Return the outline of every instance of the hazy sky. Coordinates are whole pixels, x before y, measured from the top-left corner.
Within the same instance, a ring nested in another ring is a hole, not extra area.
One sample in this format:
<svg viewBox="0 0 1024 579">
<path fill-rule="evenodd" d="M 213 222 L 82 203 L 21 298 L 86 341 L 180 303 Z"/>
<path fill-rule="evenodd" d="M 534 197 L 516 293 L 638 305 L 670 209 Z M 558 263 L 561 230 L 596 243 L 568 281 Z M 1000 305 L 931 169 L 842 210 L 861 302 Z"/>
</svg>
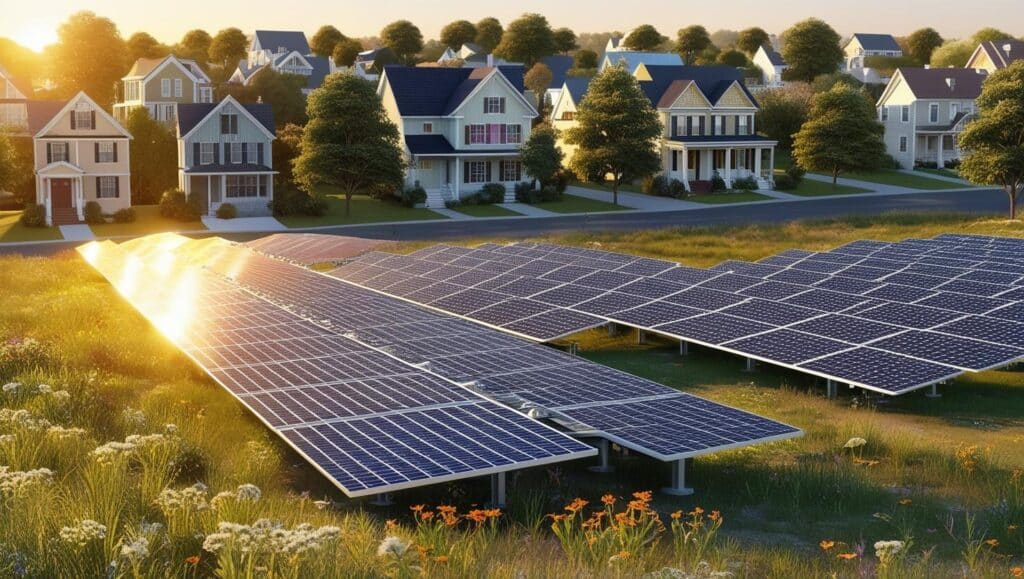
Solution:
<svg viewBox="0 0 1024 579">
<path fill-rule="evenodd" d="M 1024 33 L 1020 17 L 1024 14 L 1020 0 L 973 0 L 968 11 L 960 5 L 939 0 L 859 0 L 855 2 L 838 2 L 827 0 L 633 0 L 626 2 L 619 0 L 521 0 L 495 5 L 469 0 L 404 0 L 283 2 L 279 0 L 248 0 L 240 3 L 217 0 L 173 0 L 169 3 L 144 0 L 8 0 L 0 24 L 0 34 L 36 47 L 53 39 L 54 28 L 70 14 L 86 8 L 115 21 L 124 37 L 142 29 L 169 43 L 178 40 L 187 29 L 203 28 L 211 32 L 234 25 L 249 33 L 254 29 L 300 29 L 310 34 L 323 24 L 331 23 L 350 36 L 373 36 L 389 21 L 405 18 L 417 24 L 427 38 L 436 38 L 443 24 L 462 17 L 474 22 L 485 16 L 495 16 L 505 23 L 526 11 L 545 14 L 553 26 L 567 26 L 578 32 L 627 31 L 640 23 L 651 22 L 670 37 L 682 26 L 698 23 L 713 31 L 720 28 L 739 29 L 757 25 L 777 34 L 794 22 L 812 16 L 825 19 L 843 36 L 855 32 L 889 32 L 900 36 L 922 26 L 932 26 L 947 38 L 964 37 L 985 26 L 997 26 L 1017 35 Z"/>
</svg>

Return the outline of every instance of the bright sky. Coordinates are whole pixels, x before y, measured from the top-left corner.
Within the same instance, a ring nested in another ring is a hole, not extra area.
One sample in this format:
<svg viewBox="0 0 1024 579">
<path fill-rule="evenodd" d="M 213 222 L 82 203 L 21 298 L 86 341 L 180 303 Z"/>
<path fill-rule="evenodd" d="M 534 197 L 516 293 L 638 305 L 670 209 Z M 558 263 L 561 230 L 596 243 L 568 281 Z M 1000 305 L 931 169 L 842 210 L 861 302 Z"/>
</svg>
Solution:
<svg viewBox="0 0 1024 579">
<path fill-rule="evenodd" d="M 36 49 L 54 40 L 56 26 L 74 12 L 86 8 L 115 21 L 124 37 L 143 29 L 167 44 L 178 40 L 187 29 L 203 28 L 211 32 L 233 25 L 248 33 L 255 29 L 300 29 L 311 35 L 321 24 L 333 24 L 348 36 L 375 36 L 387 22 L 404 18 L 417 24 L 427 38 L 436 38 L 443 24 L 462 17 L 474 22 L 485 16 L 495 16 L 505 24 L 524 12 L 542 12 L 555 27 L 568 26 L 577 32 L 628 31 L 639 23 L 653 23 L 665 34 L 673 37 L 677 28 L 696 23 L 703 24 L 710 31 L 758 26 L 777 34 L 794 22 L 812 15 L 828 21 L 842 36 L 857 32 L 887 32 L 900 36 L 923 26 L 932 26 L 947 38 L 964 37 L 985 26 L 1017 27 L 1006 32 L 1021 35 L 1021 0 L 973 0 L 970 11 L 948 2 L 933 0 L 859 0 L 853 3 L 816 0 L 791 0 L 767 2 L 763 0 L 590 0 L 582 1 L 520 0 L 496 4 L 464 0 L 378 0 L 367 2 L 313 0 L 297 3 L 283 3 L 278 0 L 248 0 L 241 2 L 198 0 L 174 0 L 171 4 L 132 0 L 43 0 L 36 2 L 9 0 L 0 20 L 0 37 L 9 37 Z"/>
</svg>

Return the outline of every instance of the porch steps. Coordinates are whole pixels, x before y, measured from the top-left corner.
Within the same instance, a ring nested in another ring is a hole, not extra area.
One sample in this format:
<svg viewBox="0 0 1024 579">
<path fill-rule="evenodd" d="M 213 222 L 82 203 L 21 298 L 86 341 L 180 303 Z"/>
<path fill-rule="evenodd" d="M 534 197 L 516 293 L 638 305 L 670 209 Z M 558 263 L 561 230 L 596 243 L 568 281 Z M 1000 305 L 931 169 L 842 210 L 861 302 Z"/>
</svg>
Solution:
<svg viewBox="0 0 1024 579">
<path fill-rule="evenodd" d="M 72 208 L 52 208 L 52 222 L 54 226 L 79 224 L 83 223 L 78 217 L 76 210 Z"/>
<path fill-rule="evenodd" d="M 432 209 L 445 208 L 445 199 L 443 195 L 440 191 L 434 191 L 432 192 L 428 192 L 425 204 L 426 207 Z"/>
</svg>

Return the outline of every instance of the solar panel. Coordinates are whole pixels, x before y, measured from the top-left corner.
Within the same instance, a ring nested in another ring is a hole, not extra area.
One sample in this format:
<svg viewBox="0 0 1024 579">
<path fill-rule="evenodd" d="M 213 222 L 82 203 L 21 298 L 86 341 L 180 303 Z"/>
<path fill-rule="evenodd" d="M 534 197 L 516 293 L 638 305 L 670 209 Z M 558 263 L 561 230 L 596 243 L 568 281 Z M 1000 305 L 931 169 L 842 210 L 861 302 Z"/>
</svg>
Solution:
<svg viewBox="0 0 1024 579">
<path fill-rule="evenodd" d="M 609 292 L 591 300 L 573 306 L 573 309 L 581 312 L 601 316 L 628 309 L 648 303 L 649 299 L 629 294 L 616 292 Z"/>
<path fill-rule="evenodd" d="M 812 285 L 829 277 L 828 274 L 811 271 L 796 269 L 784 269 L 767 277 L 768 280 L 779 282 L 785 282 L 802 285 Z"/>
<path fill-rule="evenodd" d="M 761 283 L 763 278 L 750 276 L 728 273 L 701 283 L 698 287 L 713 289 L 731 292 L 736 292 L 751 286 Z"/>
<path fill-rule="evenodd" d="M 815 318 L 793 325 L 790 329 L 855 344 L 862 344 L 903 331 L 902 327 L 862 319 L 840 314 L 831 314 Z"/>
<path fill-rule="evenodd" d="M 651 299 L 658 299 L 678 292 L 688 288 L 689 286 L 673 282 L 651 278 L 642 278 L 622 286 L 615 291 Z"/>
<path fill-rule="evenodd" d="M 566 284 L 532 296 L 537 301 L 563 307 L 569 307 L 574 305 L 594 298 L 604 294 L 605 290 L 583 286 L 579 286 L 570 284 Z"/>
<path fill-rule="evenodd" d="M 988 297 L 996 296 L 1006 290 L 1006 286 L 997 284 L 963 280 L 964 279 L 959 279 L 950 281 L 935 288 L 943 291 Z"/>
<path fill-rule="evenodd" d="M 640 258 L 626 264 L 616 269 L 615 271 L 646 276 L 654 276 L 665 271 L 676 267 L 675 263 L 667 261 L 647 258 Z"/>
<path fill-rule="evenodd" d="M 505 300 L 507 297 L 499 293 L 480 289 L 470 288 L 457 293 L 446 296 L 431 302 L 430 305 L 444 310 L 459 314 L 465 314 L 491 306 Z"/>
<path fill-rule="evenodd" d="M 979 371 L 1006 365 L 1024 357 L 1024 349 L 1001 346 L 953 336 L 924 331 L 912 330 L 872 343 L 872 348 L 877 348 L 968 370 Z"/>
<path fill-rule="evenodd" d="M 550 311 L 506 324 L 502 327 L 507 330 L 531 337 L 540 341 L 551 341 L 572 334 L 603 325 L 607 323 L 605 319 L 574 311 Z"/>
<path fill-rule="evenodd" d="M 826 279 L 814 285 L 819 288 L 846 293 L 859 295 L 881 287 L 882 284 L 873 281 L 837 275 Z M 887 279 L 888 282 L 903 283 L 889 279 Z"/>
<path fill-rule="evenodd" d="M 999 345 L 1007 345 L 1015 347 L 1024 347 L 1024 324 L 1007 320 L 971 315 L 937 327 L 935 331 L 956 336 L 960 336 L 989 342 Z"/>
<path fill-rule="evenodd" d="M 664 300 L 668 302 L 700 309 L 705 310 L 716 310 L 730 306 L 744 301 L 749 298 L 731 293 L 705 288 L 698 286 L 670 296 L 667 296 Z"/>
<path fill-rule="evenodd" d="M 656 326 L 703 314 L 704 310 L 678 305 L 668 302 L 653 302 L 638 307 L 609 314 L 610 318 L 618 322 L 641 328 L 652 328 Z"/>
<path fill-rule="evenodd" d="M 888 283 L 880 287 L 863 294 L 865 297 L 907 303 L 912 303 L 936 295 L 937 292 L 917 287 Z"/>
<path fill-rule="evenodd" d="M 787 329 L 780 329 L 762 334 L 725 343 L 723 347 L 752 356 L 768 360 L 774 363 L 795 364 L 824 356 L 852 348 L 850 344 Z"/>
<path fill-rule="evenodd" d="M 525 277 L 500 286 L 493 290 L 497 292 L 519 297 L 529 297 L 563 285 L 559 282 Z"/>
<path fill-rule="evenodd" d="M 960 372 L 955 368 L 869 348 L 863 347 L 842 352 L 797 365 L 802 368 L 835 377 L 848 383 L 868 389 L 893 394 L 900 394 L 952 378 Z"/>
<path fill-rule="evenodd" d="M 718 345 L 744 337 L 772 330 L 773 326 L 766 324 L 718 313 L 711 313 L 658 326 L 654 328 L 658 332 L 675 336 L 681 339 L 700 342 L 705 344 Z"/>
<path fill-rule="evenodd" d="M 595 268 L 584 267 L 575 265 L 567 265 L 541 276 L 544 279 L 562 282 L 571 282 L 596 272 Z"/>
<path fill-rule="evenodd" d="M 802 285 L 773 281 L 767 281 L 760 284 L 754 285 L 744 289 L 739 292 L 739 294 L 773 300 L 780 300 L 803 292 L 810 291 L 808 287 Z"/>
<path fill-rule="evenodd" d="M 784 299 L 783 302 L 828 312 L 837 313 L 867 301 L 864 297 L 856 295 L 815 288 L 803 293 Z"/>
<path fill-rule="evenodd" d="M 822 315 L 820 311 L 789 304 L 759 299 L 751 299 L 751 300 L 732 306 L 721 311 L 721 313 L 778 326 L 785 326 Z"/>
<path fill-rule="evenodd" d="M 962 317 L 962 313 L 910 304 L 892 303 L 887 303 L 855 314 L 859 317 L 880 322 L 903 326 L 908 328 L 925 329 L 931 328 L 957 318 Z"/>
<path fill-rule="evenodd" d="M 513 298 L 473 312 L 473 319 L 489 324 L 498 326 L 553 310 L 552 306 L 536 301 L 525 299 Z"/>
<path fill-rule="evenodd" d="M 679 266 L 660 273 L 655 276 L 656 278 L 683 284 L 686 285 L 695 285 L 722 274 L 718 272 L 687 267 Z"/>
<path fill-rule="evenodd" d="M 637 275 L 613 271 L 597 271 L 575 280 L 575 284 L 601 289 L 610 290 L 615 289 L 641 278 Z"/>
<path fill-rule="evenodd" d="M 938 292 L 934 296 L 915 302 L 919 305 L 927 306 L 964 313 L 981 314 L 1013 303 L 1006 300 L 946 292 Z"/>
</svg>

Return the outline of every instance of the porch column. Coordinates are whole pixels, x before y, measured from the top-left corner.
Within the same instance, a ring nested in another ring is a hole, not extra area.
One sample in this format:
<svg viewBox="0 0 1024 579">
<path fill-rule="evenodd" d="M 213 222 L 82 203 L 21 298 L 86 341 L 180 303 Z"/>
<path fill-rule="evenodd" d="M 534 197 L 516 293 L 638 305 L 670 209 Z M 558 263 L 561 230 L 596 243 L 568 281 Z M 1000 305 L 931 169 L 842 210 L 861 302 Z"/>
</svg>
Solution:
<svg viewBox="0 0 1024 579">
<path fill-rule="evenodd" d="M 672 177 L 672 157 L 676 154 L 675 150 L 668 147 L 664 147 L 662 155 L 662 160 L 663 174 L 667 177 Z"/>
<path fill-rule="evenodd" d="M 691 192 L 691 189 L 688 177 L 688 150 L 684 148 L 684 149 L 678 152 L 681 157 L 682 176 L 681 180 L 684 186 L 685 191 Z"/>
<path fill-rule="evenodd" d="M 182 183 L 183 187 L 182 188 L 187 200 L 190 196 L 191 192 L 191 177 L 186 173 L 183 178 Z"/>
<path fill-rule="evenodd" d="M 72 181 L 73 186 L 75 193 L 76 212 L 79 220 L 84 220 L 84 208 L 83 210 L 84 200 L 83 182 L 81 175 Z"/>
<path fill-rule="evenodd" d="M 760 180 L 762 178 L 761 165 L 763 153 L 763 148 L 755 148 L 754 151 L 755 152 L 754 159 L 754 171 L 756 179 Z"/>
<path fill-rule="evenodd" d="M 219 176 L 221 193 L 220 198 L 220 203 L 224 203 L 226 199 L 226 175 L 222 174 Z M 212 203 L 210 203 L 208 198 L 208 214 L 215 215 L 215 212 L 213 212 Z"/>
<path fill-rule="evenodd" d="M 455 200 L 461 199 L 462 168 L 461 158 L 457 156 L 453 159 L 456 165 L 456 175 L 454 193 Z"/>
<path fill-rule="evenodd" d="M 267 184 L 266 188 L 267 194 L 267 198 L 272 201 L 273 197 L 273 175 L 267 175 Z"/>
<path fill-rule="evenodd" d="M 940 169 L 944 168 L 943 150 L 944 142 L 944 135 L 940 134 L 937 138 L 938 141 L 937 146 L 937 168 Z"/>
<path fill-rule="evenodd" d="M 727 148 L 725 151 L 725 157 L 724 178 L 727 187 L 731 188 L 732 184 L 732 159 L 733 149 Z"/>
<path fill-rule="evenodd" d="M 774 159 L 775 155 L 774 151 L 776 150 L 772 147 L 768 150 L 770 151 L 769 168 L 769 181 L 774 182 Z"/>
<path fill-rule="evenodd" d="M 260 196 L 260 191 L 261 185 L 262 175 L 256 175 L 257 179 L 256 180 L 256 195 L 258 199 Z"/>
<path fill-rule="evenodd" d="M 46 190 L 45 201 L 46 221 L 48 225 L 52 226 L 52 179 L 44 177 L 45 187 Z"/>
</svg>

